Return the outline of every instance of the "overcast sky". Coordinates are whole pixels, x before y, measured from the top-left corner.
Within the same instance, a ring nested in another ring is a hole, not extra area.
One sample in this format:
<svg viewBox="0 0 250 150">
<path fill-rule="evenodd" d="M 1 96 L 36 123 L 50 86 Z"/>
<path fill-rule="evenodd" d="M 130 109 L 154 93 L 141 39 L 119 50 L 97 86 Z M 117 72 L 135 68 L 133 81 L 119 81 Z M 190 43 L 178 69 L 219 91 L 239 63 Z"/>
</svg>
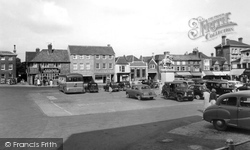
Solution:
<svg viewBox="0 0 250 150">
<path fill-rule="evenodd" d="M 45 49 L 50 42 L 55 49 L 67 49 L 68 45 L 106 46 L 108 43 L 112 46 L 117 56 L 128 55 L 134 55 L 138 57 L 141 55 L 148 56 L 155 54 L 163 54 L 164 51 L 170 51 L 171 54 L 184 54 L 186 51 L 191 52 L 196 46 L 202 52 L 208 55 L 214 52 L 214 47 L 221 43 L 221 37 L 207 42 L 202 38 L 195 40 L 191 40 L 188 36 L 188 32 L 191 28 L 189 27 L 188 23 L 191 18 L 203 17 L 205 19 L 224 13 L 231 12 L 230 20 L 238 24 L 235 28 L 235 33 L 227 35 L 228 39 L 236 40 L 240 37 L 243 37 L 243 42 L 250 45 L 250 13 L 249 8 L 250 4 L 249 0 L 187 0 L 86 0 L 0 0 L 0 50 L 12 51 L 16 44 L 18 57 L 24 62 L 25 56 L 25 51 L 35 51 L 36 48 Z"/>
</svg>

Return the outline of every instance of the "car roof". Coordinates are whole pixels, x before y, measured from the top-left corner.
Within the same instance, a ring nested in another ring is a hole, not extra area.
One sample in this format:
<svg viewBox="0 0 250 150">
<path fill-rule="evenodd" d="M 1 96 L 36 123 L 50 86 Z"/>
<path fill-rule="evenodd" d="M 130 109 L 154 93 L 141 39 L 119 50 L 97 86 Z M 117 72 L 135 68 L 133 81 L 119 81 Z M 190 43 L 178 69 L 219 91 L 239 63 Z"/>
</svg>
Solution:
<svg viewBox="0 0 250 150">
<path fill-rule="evenodd" d="M 245 91 L 241 91 L 229 93 L 224 94 L 219 97 L 222 97 L 235 96 L 250 96 L 250 90 L 243 90 Z"/>
</svg>

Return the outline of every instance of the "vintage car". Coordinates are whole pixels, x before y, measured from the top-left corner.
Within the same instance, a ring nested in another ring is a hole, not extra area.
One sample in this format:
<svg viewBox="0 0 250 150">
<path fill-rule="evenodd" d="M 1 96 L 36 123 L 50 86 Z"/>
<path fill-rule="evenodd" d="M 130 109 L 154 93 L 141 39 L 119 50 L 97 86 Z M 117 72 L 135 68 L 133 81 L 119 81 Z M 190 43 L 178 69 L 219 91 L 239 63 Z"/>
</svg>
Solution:
<svg viewBox="0 0 250 150">
<path fill-rule="evenodd" d="M 118 92 L 120 89 L 118 83 L 110 82 L 112 83 L 108 83 L 103 87 L 104 89 L 104 91 L 108 92 L 109 91 L 109 87 L 113 88 L 112 89 L 112 92 Z"/>
<path fill-rule="evenodd" d="M 194 94 L 194 96 L 197 100 L 201 99 L 204 99 L 203 94 L 203 92 L 207 90 L 207 89 L 204 85 L 198 84 L 194 84 L 196 85 L 191 85 L 190 84 L 189 89 L 193 90 Z"/>
<path fill-rule="evenodd" d="M 155 81 L 151 83 L 150 86 L 152 88 L 159 88 L 160 83 L 156 81 Z"/>
<path fill-rule="evenodd" d="M 194 99 L 194 94 L 193 89 L 190 89 L 189 86 L 193 84 L 191 84 L 185 80 L 175 80 L 172 82 L 165 82 L 165 83 L 162 88 L 162 93 L 165 99 L 175 99 L 180 102 L 181 102 L 185 100 L 189 101 L 193 101 Z"/>
<path fill-rule="evenodd" d="M 130 82 L 128 81 L 122 81 L 118 83 L 118 84 L 120 88 L 120 90 L 127 91 L 125 90 L 131 87 L 130 85 Z"/>
<path fill-rule="evenodd" d="M 241 128 L 250 129 L 250 93 L 247 91 L 241 91 L 237 92 L 224 94 L 218 98 L 216 104 L 208 107 L 204 112 L 203 115 L 203 119 L 206 121 L 213 123 L 214 128 L 222 131 L 227 129 L 227 126 L 237 127 Z"/>
<path fill-rule="evenodd" d="M 153 100 L 157 95 L 156 94 L 149 86 L 144 84 L 139 84 L 141 85 L 132 85 L 131 89 L 127 89 L 126 92 L 126 97 L 130 98 L 131 97 L 135 97 L 139 100 L 142 100 L 144 98 L 149 98 Z"/>
<path fill-rule="evenodd" d="M 85 91 L 88 92 L 98 92 L 99 91 L 98 84 L 94 82 L 90 82 L 88 83 L 84 83 Z"/>
<path fill-rule="evenodd" d="M 237 91 L 250 90 L 250 83 L 246 83 L 236 89 Z"/>
<path fill-rule="evenodd" d="M 208 80 L 207 82 L 206 80 L 206 84 L 205 82 L 207 88 L 211 91 L 213 89 L 217 90 L 216 91 L 217 96 L 223 95 L 223 94 L 232 92 L 236 91 L 236 87 L 232 87 L 228 86 L 230 85 L 228 81 L 229 80 Z"/>
</svg>

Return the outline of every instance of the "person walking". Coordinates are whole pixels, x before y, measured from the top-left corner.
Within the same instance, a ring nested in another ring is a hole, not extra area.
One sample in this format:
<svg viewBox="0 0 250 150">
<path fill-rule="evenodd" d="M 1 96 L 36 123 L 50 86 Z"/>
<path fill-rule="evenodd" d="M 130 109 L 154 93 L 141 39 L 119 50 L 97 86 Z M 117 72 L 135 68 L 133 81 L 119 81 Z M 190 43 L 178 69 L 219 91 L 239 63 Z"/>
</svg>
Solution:
<svg viewBox="0 0 250 150">
<path fill-rule="evenodd" d="M 216 91 L 215 89 L 212 89 L 212 92 L 210 94 L 209 101 L 211 105 L 214 105 L 215 104 L 217 100 L 217 96 Z"/>
<path fill-rule="evenodd" d="M 51 87 L 53 88 L 53 80 L 51 78 L 49 82 L 50 86 Z"/>
<path fill-rule="evenodd" d="M 108 89 L 109 87 L 109 94 L 111 94 L 113 90 L 111 86 L 111 84 L 110 82 Z"/>
<path fill-rule="evenodd" d="M 210 99 L 209 101 L 210 97 L 210 94 L 208 89 L 207 89 L 203 92 L 204 102 L 204 108 L 203 112 L 204 112 L 206 108 L 210 106 L 210 101 L 209 103 Z"/>
<path fill-rule="evenodd" d="M 39 77 L 37 80 L 37 86 L 40 86 L 41 84 Z"/>
</svg>

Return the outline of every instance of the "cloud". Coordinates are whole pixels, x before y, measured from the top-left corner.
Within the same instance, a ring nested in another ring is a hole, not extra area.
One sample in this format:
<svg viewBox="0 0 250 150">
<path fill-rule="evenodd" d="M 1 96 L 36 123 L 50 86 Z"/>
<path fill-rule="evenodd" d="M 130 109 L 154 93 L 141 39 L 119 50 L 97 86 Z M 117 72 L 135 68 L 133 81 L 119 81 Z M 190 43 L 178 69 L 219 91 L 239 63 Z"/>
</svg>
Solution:
<svg viewBox="0 0 250 150">
<path fill-rule="evenodd" d="M 45 34 L 57 32 L 66 32 L 70 30 L 71 28 L 72 23 L 70 17 L 69 17 L 67 9 L 64 8 L 55 4 L 54 2 L 50 1 L 43 1 L 39 0 L 33 1 L 35 0 L 29 0 L 21 1 L 17 0 L 9 1 L 4 0 L 0 2 L 1 15 L 0 13 L 0 21 L 3 22 L 3 26 L 6 26 L 7 29 L 9 25 L 14 27 L 18 24 L 19 28 L 24 27 L 29 30 L 36 33 L 45 33 Z"/>
</svg>

